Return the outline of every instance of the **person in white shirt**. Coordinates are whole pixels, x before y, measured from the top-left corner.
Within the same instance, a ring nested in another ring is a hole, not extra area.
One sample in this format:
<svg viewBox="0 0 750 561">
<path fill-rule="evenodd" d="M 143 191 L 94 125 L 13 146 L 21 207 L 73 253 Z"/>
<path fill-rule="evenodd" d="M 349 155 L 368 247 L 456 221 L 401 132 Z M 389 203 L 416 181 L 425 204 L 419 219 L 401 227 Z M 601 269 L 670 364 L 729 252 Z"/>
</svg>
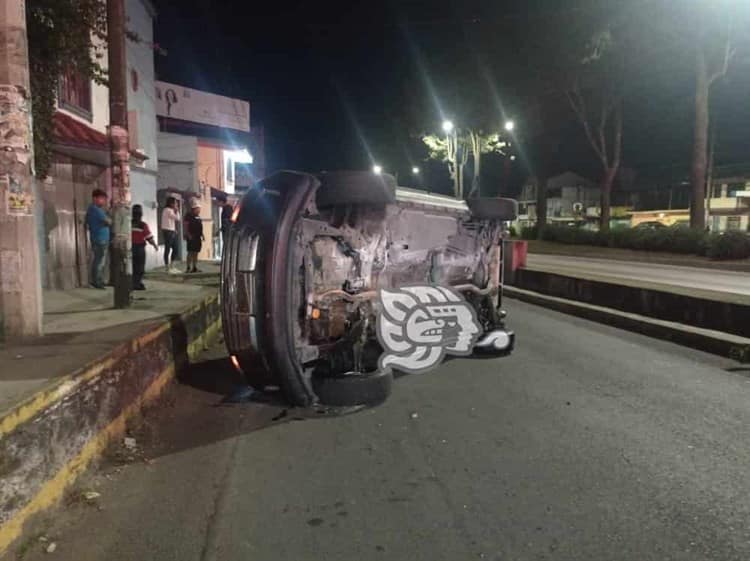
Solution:
<svg viewBox="0 0 750 561">
<path fill-rule="evenodd" d="M 165 270 L 170 273 L 173 269 L 172 265 L 177 249 L 178 238 L 177 235 L 177 225 L 179 221 L 179 217 L 176 210 L 176 201 L 173 197 L 169 197 L 166 202 L 166 205 L 162 212 L 161 219 L 161 226 L 164 242 L 164 260 Z"/>
</svg>

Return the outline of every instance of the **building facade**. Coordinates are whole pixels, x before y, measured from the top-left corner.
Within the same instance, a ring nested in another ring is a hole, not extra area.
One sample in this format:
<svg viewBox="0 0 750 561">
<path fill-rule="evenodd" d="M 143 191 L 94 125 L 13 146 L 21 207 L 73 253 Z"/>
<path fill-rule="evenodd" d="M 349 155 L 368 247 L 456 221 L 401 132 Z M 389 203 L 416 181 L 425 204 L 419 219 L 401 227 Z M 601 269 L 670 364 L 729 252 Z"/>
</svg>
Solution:
<svg viewBox="0 0 750 561">
<path fill-rule="evenodd" d="M 153 23 L 156 15 L 153 5 L 147 0 L 126 0 L 126 11 L 128 19 L 128 25 L 139 37 L 140 41 L 127 41 L 128 83 L 128 120 L 129 140 L 132 157 L 130 183 L 133 204 L 141 204 L 144 211 L 143 216 L 152 231 L 157 231 L 157 182 L 158 168 L 157 135 L 158 127 L 154 95 L 155 84 Z M 147 251 L 147 269 L 157 266 L 161 261 L 157 252 Z"/>
<path fill-rule="evenodd" d="M 109 93 L 107 87 L 71 74 L 62 77 L 57 99 L 57 108 L 54 117 L 52 165 L 47 179 L 39 184 L 38 218 L 43 288 L 63 290 L 88 285 L 88 265 L 90 257 L 90 246 L 84 222 L 85 214 L 91 200 L 91 191 L 97 187 L 111 193 L 110 152 L 107 130 L 109 122 Z M 155 212 L 157 155 L 156 150 L 156 119 L 152 98 L 154 72 L 152 43 L 155 12 L 150 0 L 126 0 L 128 27 L 142 39 L 138 42 L 128 41 L 127 50 L 128 76 L 128 105 L 131 152 L 131 177 L 132 203 L 144 205 L 146 219 L 152 227 L 156 227 Z"/>
<path fill-rule="evenodd" d="M 213 260 L 221 256 L 220 215 L 220 198 L 227 196 L 231 203 L 237 196 L 238 168 L 243 168 L 243 181 L 255 160 L 250 151 L 251 144 L 249 102 L 230 98 L 157 81 L 156 94 L 159 131 L 157 138 L 159 157 L 159 169 L 157 177 L 158 198 L 161 209 L 169 196 L 177 198 L 180 214 L 184 216 L 188 212 L 190 200 L 194 198 L 200 201 L 205 241 L 198 259 Z M 180 231 L 181 242 L 178 259 L 185 255 L 185 242 Z"/>
<path fill-rule="evenodd" d="M 595 208 L 599 204 L 600 194 L 598 186 L 589 180 L 570 171 L 548 179 L 547 184 L 547 223 L 558 223 L 565 224 L 573 222 L 585 222 L 592 218 L 588 209 Z M 535 178 L 531 178 L 523 187 L 519 199 L 519 207 L 518 226 L 523 227 L 532 226 L 536 224 L 537 215 L 536 211 L 538 186 Z"/>
<path fill-rule="evenodd" d="M 708 220 L 707 224 L 710 230 L 718 232 L 727 231 L 737 231 L 750 232 L 750 179 L 744 176 L 734 176 L 716 179 L 712 183 L 711 195 L 707 203 Z"/>
</svg>

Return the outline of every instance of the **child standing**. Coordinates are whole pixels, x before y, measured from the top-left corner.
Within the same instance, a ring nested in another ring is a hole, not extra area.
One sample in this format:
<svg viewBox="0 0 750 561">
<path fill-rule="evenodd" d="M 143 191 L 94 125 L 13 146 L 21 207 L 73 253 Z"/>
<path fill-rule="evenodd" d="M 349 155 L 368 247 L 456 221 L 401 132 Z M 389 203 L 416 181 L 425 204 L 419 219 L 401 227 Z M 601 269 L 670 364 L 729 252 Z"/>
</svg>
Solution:
<svg viewBox="0 0 750 561">
<path fill-rule="evenodd" d="M 112 221 L 110 217 L 104 209 L 107 202 L 107 193 L 100 189 L 95 189 L 92 193 L 92 202 L 87 211 L 85 221 L 87 227 L 89 231 L 91 245 L 93 254 L 92 258 L 89 281 L 91 287 L 99 289 L 104 289 L 104 264 L 106 254 L 109 248 L 110 238 L 110 228 Z"/>
<path fill-rule="evenodd" d="M 201 206 L 199 202 L 194 199 L 191 204 L 191 209 L 184 219 L 185 233 L 187 241 L 187 264 L 186 273 L 196 273 L 201 271 L 197 269 L 198 256 L 202 247 L 202 242 L 204 238 L 202 221 L 200 217 Z"/>
<path fill-rule="evenodd" d="M 133 290 L 145 290 L 142 280 L 145 271 L 146 253 L 146 244 L 149 244 L 158 251 L 158 247 L 150 231 L 148 224 L 142 220 L 143 214 L 143 210 L 141 205 L 135 204 L 132 209 L 132 224 L 131 229 L 133 269 Z"/>
</svg>

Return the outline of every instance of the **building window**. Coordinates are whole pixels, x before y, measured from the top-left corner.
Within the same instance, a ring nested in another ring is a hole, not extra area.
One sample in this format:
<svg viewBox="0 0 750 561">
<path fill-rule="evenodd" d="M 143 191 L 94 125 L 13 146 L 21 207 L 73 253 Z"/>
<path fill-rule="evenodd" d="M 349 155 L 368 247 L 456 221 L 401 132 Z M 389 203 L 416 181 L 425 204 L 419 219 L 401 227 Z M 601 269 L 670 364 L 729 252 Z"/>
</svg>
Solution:
<svg viewBox="0 0 750 561">
<path fill-rule="evenodd" d="M 139 87 L 139 76 L 137 71 L 134 67 L 131 70 L 131 82 L 132 88 L 134 92 L 137 92 Z"/>
<path fill-rule="evenodd" d="M 739 191 L 743 191 L 745 187 L 745 183 L 733 183 L 728 185 L 727 192 L 727 196 L 731 198 L 736 197 Z"/>
<path fill-rule="evenodd" d="M 58 99 L 59 105 L 63 108 L 90 120 L 92 117 L 92 108 L 91 81 L 83 77 L 80 73 L 73 71 L 68 71 L 61 77 L 58 94 Z"/>
<path fill-rule="evenodd" d="M 227 183 L 234 183 L 234 162 L 232 158 L 226 158 L 226 170 L 225 175 Z"/>
<path fill-rule="evenodd" d="M 741 216 L 728 216 L 726 226 L 727 231 L 737 231 L 741 229 Z"/>
</svg>

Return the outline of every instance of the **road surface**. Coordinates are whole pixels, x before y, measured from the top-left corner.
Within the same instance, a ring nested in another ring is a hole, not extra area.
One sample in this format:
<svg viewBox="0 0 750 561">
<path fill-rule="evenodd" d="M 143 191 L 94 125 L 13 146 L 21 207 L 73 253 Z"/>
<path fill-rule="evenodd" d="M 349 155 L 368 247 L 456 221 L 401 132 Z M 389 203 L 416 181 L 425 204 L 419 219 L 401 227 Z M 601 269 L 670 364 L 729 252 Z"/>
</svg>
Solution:
<svg viewBox="0 0 750 561">
<path fill-rule="evenodd" d="M 655 263 L 623 261 L 581 257 L 535 254 L 528 254 L 527 259 L 527 267 L 531 269 L 553 272 L 565 275 L 607 277 L 612 278 L 616 283 L 618 279 L 646 282 L 659 285 L 679 287 L 750 296 L 750 273 L 659 264 Z"/>
<path fill-rule="evenodd" d="M 506 359 L 449 361 L 431 374 L 398 378 L 391 399 L 381 407 L 339 417 L 316 418 L 272 404 L 252 403 L 216 406 L 234 377 L 221 347 L 214 347 L 166 397 L 144 427 L 135 432 L 138 460 L 115 468 L 120 452 L 76 491 L 96 490 L 102 496 L 89 502 L 75 496 L 36 530 L 57 545 L 52 557 L 32 532 L 23 544 L 27 560 L 87 561 L 134 560 L 370 561 L 559 560 L 750 560 L 750 371 L 720 358 L 510 300 L 509 320 L 519 337 L 516 353 Z"/>
</svg>

